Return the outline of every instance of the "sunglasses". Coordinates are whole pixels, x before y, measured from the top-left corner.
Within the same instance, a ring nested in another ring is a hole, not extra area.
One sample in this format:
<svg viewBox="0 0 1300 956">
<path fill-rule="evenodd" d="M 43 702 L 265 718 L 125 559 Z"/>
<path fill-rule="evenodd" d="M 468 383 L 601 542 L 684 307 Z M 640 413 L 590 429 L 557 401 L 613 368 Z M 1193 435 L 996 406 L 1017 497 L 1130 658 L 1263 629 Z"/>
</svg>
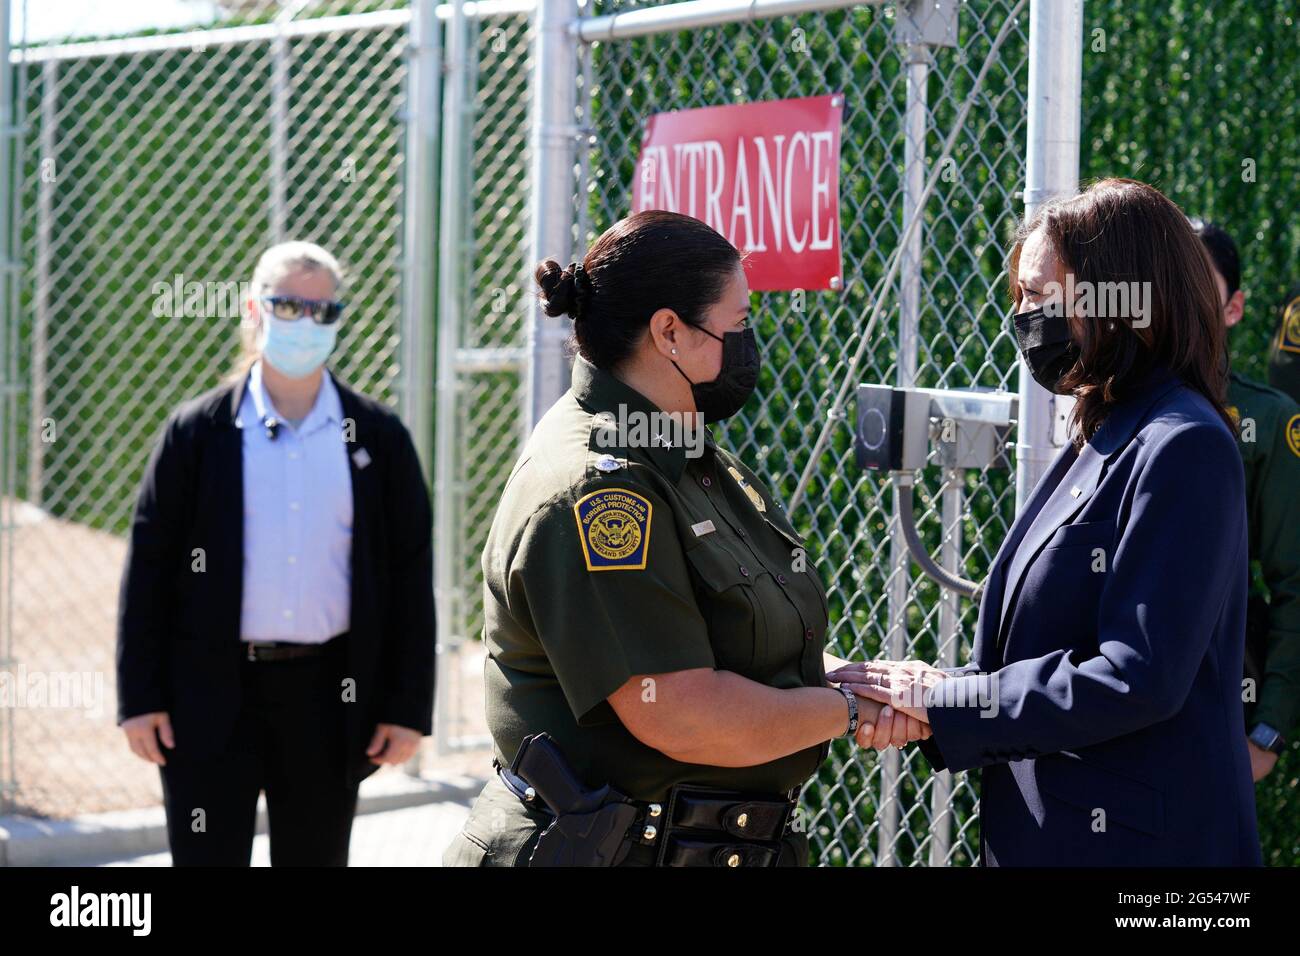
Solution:
<svg viewBox="0 0 1300 956">
<path fill-rule="evenodd" d="M 312 300 L 294 296 L 265 296 L 261 300 L 273 316 L 281 320 L 294 321 L 305 315 L 310 316 L 318 325 L 332 325 L 340 319 L 344 308 L 344 303 L 333 300 Z"/>
</svg>

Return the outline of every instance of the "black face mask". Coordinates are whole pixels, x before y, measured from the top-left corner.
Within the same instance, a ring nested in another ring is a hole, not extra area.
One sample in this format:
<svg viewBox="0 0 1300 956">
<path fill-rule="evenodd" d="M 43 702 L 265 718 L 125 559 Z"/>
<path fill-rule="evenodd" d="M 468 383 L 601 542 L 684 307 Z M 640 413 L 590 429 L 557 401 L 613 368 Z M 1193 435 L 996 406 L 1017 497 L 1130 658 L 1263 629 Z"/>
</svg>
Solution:
<svg viewBox="0 0 1300 956">
<path fill-rule="evenodd" d="M 720 337 L 699 326 L 694 326 L 709 336 L 723 343 L 722 365 L 718 375 L 713 381 L 693 383 L 674 360 L 673 365 L 690 385 L 696 406 L 707 425 L 730 418 L 744 406 L 756 387 L 760 366 L 760 358 L 753 329 L 748 328 L 735 332 L 728 332 Z"/>
<path fill-rule="evenodd" d="M 1061 392 L 1059 384 L 1061 379 L 1074 365 L 1080 357 L 1080 348 L 1071 338 L 1068 319 L 1062 314 L 1049 314 L 1045 306 L 1037 309 L 1013 315 L 1013 324 L 1020 351 L 1035 381 L 1048 390 L 1057 394 L 1069 394 L 1068 390 Z"/>
</svg>

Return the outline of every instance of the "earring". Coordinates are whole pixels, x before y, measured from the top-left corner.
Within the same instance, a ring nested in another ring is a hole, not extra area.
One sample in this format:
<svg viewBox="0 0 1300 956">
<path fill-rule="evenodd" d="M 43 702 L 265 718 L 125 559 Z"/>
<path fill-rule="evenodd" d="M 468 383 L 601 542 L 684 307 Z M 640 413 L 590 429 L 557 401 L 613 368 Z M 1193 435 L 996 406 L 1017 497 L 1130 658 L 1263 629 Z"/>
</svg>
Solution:
<svg viewBox="0 0 1300 956">
<path fill-rule="evenodd" d="M 671 354 L 675 355 L 679 353 L 678 352 L 677 348 L 672 348 L 671 350 Z"/>
</svg>

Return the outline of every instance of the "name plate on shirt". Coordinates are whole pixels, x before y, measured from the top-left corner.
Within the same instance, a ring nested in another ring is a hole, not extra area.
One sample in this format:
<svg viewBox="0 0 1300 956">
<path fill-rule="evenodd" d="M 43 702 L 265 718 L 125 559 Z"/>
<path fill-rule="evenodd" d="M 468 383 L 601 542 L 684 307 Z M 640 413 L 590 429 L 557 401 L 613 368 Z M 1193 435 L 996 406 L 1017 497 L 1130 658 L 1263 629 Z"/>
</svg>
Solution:
<svg viewBox="0 0 1300 956">
<path fill-rule="evenodd" d="M 711 520 L 706 520 L 692 525 L 692 530 L 697 537 L 701 537 L 714 532 L 716 528 Z"/>
</svg>

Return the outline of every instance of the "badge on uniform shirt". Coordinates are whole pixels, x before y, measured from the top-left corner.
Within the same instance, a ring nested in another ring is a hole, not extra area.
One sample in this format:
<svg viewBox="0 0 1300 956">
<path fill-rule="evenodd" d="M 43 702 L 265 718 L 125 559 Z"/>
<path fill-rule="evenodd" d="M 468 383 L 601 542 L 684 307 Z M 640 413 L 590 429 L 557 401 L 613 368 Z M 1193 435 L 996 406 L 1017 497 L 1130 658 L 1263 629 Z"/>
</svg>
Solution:
<svg viewBox="0 0 1300 956">
<path fill-rule="evenodd" d="M 728 470 L 730 474 L 744 491 L 756 508 L 761 513 L 765 513 L 766 509 L 765 503 L 762 497 L 747 481 L 735 466 L 728 466 Z"/>
<path fill-rule="evenodd" d="M 1280 350 L 1300 353 L 1300 296 L 1296 296 L 1285 308 L 1280 328 L 1278 346 Z"/>
<path fill-rule="evenodd" d="M 1300 414 L 1292 417 L 1287 423 L 1285 427 L 1285 435 L 1288 447 L 1296 455 L 1300 458 Z"/>
<path fill-rule="evenodd" d="M 608 488 L 586 495 L 573 506 L 588 571 L 623 570 L 640 570 L 646 567 L 651 523 L 652 505 L 646 498 L 632 491 L 619 488 Z"/>
</svg>

